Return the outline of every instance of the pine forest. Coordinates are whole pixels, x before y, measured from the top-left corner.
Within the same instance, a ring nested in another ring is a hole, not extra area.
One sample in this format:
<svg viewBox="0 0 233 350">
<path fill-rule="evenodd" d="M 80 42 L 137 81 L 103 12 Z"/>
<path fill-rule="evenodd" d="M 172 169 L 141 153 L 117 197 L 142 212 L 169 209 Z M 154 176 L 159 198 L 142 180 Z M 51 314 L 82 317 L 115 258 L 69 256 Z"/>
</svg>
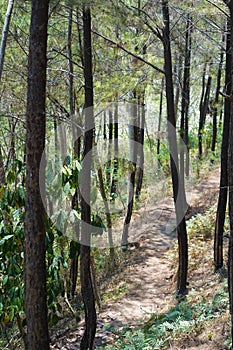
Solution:
<svg viewBox="0 0 233 350">
<path fill-rule="evenodd" d="M 233 0 L 91 0 L 0 0 L 0 272 L 0 349 L 19 350 L 95 350 L 157 350 L 229 350 L 233 348 Z"/>
</svg>

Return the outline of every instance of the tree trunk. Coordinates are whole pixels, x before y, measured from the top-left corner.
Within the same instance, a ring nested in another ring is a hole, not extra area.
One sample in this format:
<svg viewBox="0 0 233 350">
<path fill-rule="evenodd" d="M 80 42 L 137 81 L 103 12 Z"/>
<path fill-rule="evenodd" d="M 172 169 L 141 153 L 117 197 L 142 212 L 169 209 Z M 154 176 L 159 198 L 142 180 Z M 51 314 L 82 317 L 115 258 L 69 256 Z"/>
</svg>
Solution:
<svg viewBox="0 0 233 350">
<path fill-rule="evenodd" d="M 49 339 L 47 319 L 46 271 L 46 267 L 45 252 L 46 254 L 45 239 L 46 234 L 45 227 L 45 212 L 42 200 L 40 195 L 45 195 L 45 163 L 40 169 L 40 163 L 45 144 L 45 128 L 46 124 L 45 105 L 46 75 L 47 57 L 46 59 L 47 41 L 48 9 L 48 0 L 32 0 L 29 55 L 28 72 L 27 113 L 26 156 L 26 183 L 25 224 L 25 238 L 24 242 L 25 256 L 24 262 L 25 284 L 25 308 L 27 324 L 27 350 L 44 350 L 49 349 Z"/>
<path fill-rule="evenodd" d="M 137 106 L 134 102 L 131 107 L 130 119 L 129 128 L 130 158 L 129 167 L 130 165 L 128 180 L 128 184 L 127 205 L 127 209 L 126 218 L 125 216 L 121 246 L 122 244 L 122 249 L 126 249 L 128 245 L 128 235 L 129 225 L 131 220 L 133 208 L 135 188 L 136 168 L 136 162 L 137 154 L 136 143 L 138 131 L 137 120 Z"/>
<path fill-rule="evenodd" d="M 202 122 L 202 114 L 203 104 L 205 92 L 206 84 L 205 82 L 206 76 L 207 62 L 205 62 L 203 70 L 202 79 L 202 89 L 201 98 L 199 106 L 200 115 L 199 118 L 199 122 L 198 139 L 198 146 L 199 158 L 203 157 L 202 156 L 202 136 L 201 132 Z"/>
<path fill-rule="evenodd" d="M 80 273 L 81 291 L 84 304 L 85 314 L 85 330 L 81 342 L 80 349 L 82 350 L 93 349 L 96 329 L 96 318 L 95 301 L 91 273 L 91 259 L 90 255 L 91 235 L 91 219 L 90 196 L 91 174 L 91 153 L 93 141 L 94 127 L 93 98 L 93 86 L 92 63 L 92 51 L 91 28 L 91 16 L 90 7 L 83 7 L 84 53 L 84 68 L 85 90 L 85 125 L 84 146 L 82 167 L 81 188 L 81 236 L 80 259 Z"/>
<path fill-rule="evenodd" d="M 140 145 L 138 154 L 139 158 L 137 172 L 137 181 L 135 195 L 136 199 L 139 199 L 141 192 L 143 180 L 144 170 L 144 138 L 145 118 L 145 112 L 146 114 L 145 105 L 145 92 L 143 92 L 141 98 L 139 102 L 138 107 L 141 111 L 140 126 L 138 130 L 139 134 L 138 137 L 138 141 Z"/>
<path fill-rule="evenodd" d="M 185 153 L 186 157 L 186 161 L 185 170 L 186 176 L 189 176 L 189 166 L 190 162 L 189 157 L 189 116 L 190 94 L 190 77 L 191 61 L 192 39 L 192 18 L 188 16 L 187 21 L 186 43 L 185 56 L 185 63 L 184 72 L 183 85 L 182 108 L 184 111 L 184 136 L 183 140 L 185 144 L 186 148 Z"/>
<path fill-rule="evenodd" d="M 177 141 L 176 132 L 176 120 L 174 100 L 174 92 L 172 68 L 172 61 L 170 39 L 170 25 L 168 1 L 166 0 L 162 0 L 163 22 L 164 23 L 163 30 L 164 60 L 166 87 L 167 113 L 167 123 L 169 144 L 171 169 L 174 201 L 175 207 L 177 225 L 177 229 L 179 252 L 179 262 L 177 282 L 177 295 L 184 296 L 187 292 L 187 282 L 188 260 L 188 244 L 187 239 L 186 224 L 183 211 L 183 207 L 184 199 L 181 192 L 179 190 L 179 180 L 180 182 L 178 159 Z"/>
<path fill-rule="evenodd" d="M 14 0 L 9 0 L 3 28 L 2 35 L 0 50 L 0 81 L 1 83 L 1 79 L 3 70 L 4 61 L 6 46 L 7 38 L 9 30 L 10 22 L 14 4 Z M 5 183 L 5 168 L 4 164 L 2 150 L 0 146 L 0 185 Z"/>
<path fill-rule="evenodd" d="M 228 82 L 230 86 L 230 107 L 229 130 L 229 134 L 228 157 L 228 177 L 229 199 L 229 208 L 230 230 L 230 234 L 228 254 L 228 285 L 230 306 L 231 322 L 231 332 L 232 344 L 233 342 L 233 104 L 232 100 L 233 92 L 233 75 L 232 71 L 233 63 L 233 1 L 229 1 L 228 5 L 230 12 L 230 40 L 229 49 L 228 54 L 229 52 L 230 60 L 229 65 L 230 79 Z"/>
<path fill-rule="evenodd" d="M 179 104 L 181 88 L 182 70 L 182 55 L 179 53 L 175 59 L 174 74 L 175 78 L 175 98 L 174 96 L 175 102 L 175 111 L 176 119 L 177 121 L 178 113 Z"/>
<path fill-rule="evenodd" d="M 230 85 L 226 87 L 230 93 L 228 99 L 225 99 L 225 104 L 230 96 L 230 101 L 228 101 L 227 108 L 229 108 L 229 132 L 228 155 L 227 165 L 228 171 L 228 178 L 229 200 L 229 209 L 230 229 L 230 233 L 228 253 L 228 286 L 230 306 L 231 322 L 231 342 L 233 345 L 233 104 L 232 100 L 233 92 L 233 76 L 232 72 L 233 64 L 233 0 L 229 1 L 225 0 L 225 2 L 229 8 L 230 12 L 230 18 L 228 17 L 227 55 L 228 62 L 226 62 L 226 82 Z M 225 119 L 225 112 L 224 117 Z"/>
<path fill-rule="evenodd" d="M 71 3 L 70 6 L 69 12 L 68 29 L 68 35 L 67 42 L 68 54 L 69 74 L 69 107 L 70 117 L 73 117 L 75 111 L 74 104 L 74 71 L 73 67 L 72 48 L 72 30 L 73 12 L 73 8 Z"/>
<path fill-rule="evenodd" d="M 162 168 L 161 167 L 160 152 L 160 146 L 161 142 L 160 138 L 161 124 L 162 120 L 163 102 L 164 84 L 164 79 L 163 77 L 161 83 L 160 98 L 159 113 L 158 126 L 158 130 L 157 147 L 157 153 L 158 165 L 158 169 Z"/>
<path fill-rule="evenodd" d="M 112 168 L 111 170 L 112 164 L 111 159 L 112 155 L 112 151 L 113 131 L 113 114 L 111 108 L 109 110 L 109 131 L 108 136 L 109 134 L 108 147 L 108 158 L 106 172 L 107 187 L 109 188 L 109 192 L 111 193 L 111 180 Z"/>
<path fill-rule="evenodd" d="M 224 49 L 223 49 L 225 37 L 225 33 L 223 33 L 222 36 L 222 45 L 220 55 L 220 59 L 218 68 L 217 79 L 217 84 L 216 88 L 214 104 L 213 117 L 213 124 L 212 139 L 211 150 L 214 154 L 215 150 L 217 135 L 217 121 L 218 107 L 220 91 L 221 84 L 222 70 L 224 54 Z"/>
<path fill-rule="evenodd" d="M 221 165 L 220 184 L 218 201 L 216 219 L 215 227 L 214 248 L 214 260 L 215 268 L 218 269 L 223 266 L 223 238 L 225 218 L 227 202 L 228 192 L 228 165 L 227 167 L 228 159 L 229 131 L 230 112 L 231 106 L 229 98 L 225 98 L 224 105 L 224 119 L 222 139 L 221 152 Z M 231 25 L 228 21 L 228 27 L 226 43 L 226 56 L 225 79 L 225 87 L 226 93 L 229 97 L 232 89 L 231 85 L 232 53 L 231 49 L 230 34 Z"/>
<path fill-rule="evenodd" d="M 105 214 L 107 223 L 108 235 L 108 240 L 110 251 L 110 260 L 111 268 L 113 268 L 115 264 L 115 255 L 114 244 L 112 234 L 112 222 L 110 208 L 108 203 L 107 194 L 106 196 L 105 186 L 104 182 L 103 175 L 100 163 L 97 154 L 95 157 L 97 164 L 98 169 L 97 171 L 101 196 L 104 203 L 105 209 Z"/>
<path fill-rule="evenodd" d="M 210 94 L 211 83 L 212 79 L 210 75 L 208 78 L 208 82 L 207 80 L 206 88 L 204 83 L 205 77 L 205 71 L 204 69 L 203 78 L 203 91 L 202 95 L 203 99 L 201 99 L 200 108 L 199 128 L 198 133 L 198 141 L 199 155 L 199 159 L 202 159 L 203 153 L 203 135 L 206 118 L 207 113 L 208 109 L 209 100 Z"/>
<path fill-rule="evenodd" d="M 110 200 L 114 201 L 117 194 L 117 185 L 118 179 L 117 181 L 118 169 L 118 154 L 119 150 L 118 133 L 118 104 L 116 101 L 114 108 L 114 157 L 112 182 L 111 186 L 110 195 Z"/>
<path fill-rule="evenodd" d="M 106 140 L 107 140 L 107 136 L 106 125 L 106 111 L 104 111 L 104 115 L 103 126 L 103 139 Z"/>
<path fill-rule="evenodd" d="M 74 84 L 74 70 L 73 65 L 72 42 L 72 34 L 73 12 L 73 8 L 72 3 L 70 5 L 68 21 L 68 28 L 67 47 L 68 53 L 69 75 L 69 107 L 70 119 L 74 118 L 75 111 Z M 72 249 L 72 254 L 70 270 L 70 296 L 73 297 L 75 293 L 78 275 L 78 263 L 80 252 L 80 243 L 73 241 L 70 244 L 70 252 Z M 77 137 L 76 130 L 75 128 L 72 128 L 73 133 L 74 147 L 74 157 L 80 161 L 80 154 L 81 142 L 80 137 Z M 78 210 L 79 204 L 79 192 L 78 185 L 77 183 L 75 193 L 72 199 L 72 208 Z M 80 232 L 80 227 L 79 222 L 75 222 L 75 235 L 78 240 Z"/>
<path fill-rule="evenodd" d="M 3 154 L 1 144 L 0 147 L 0 186 L 5 183 L 6 179 L 5 173 L 5 169 L 3 157 Z"/>
<path fill-rule="evenodd" d="M 8 118 L 9 127 L 10 133 L 10 143 L 9 150 L 7 158 L 6 168 L 8 168 L 9 164 L 16 158 L 15 147 L 15 132 L 17 121 L 12 118 Z"/>
<path fill-rule="evenodd" d="M 9 0 L 6 14 L 3 28 L 2 35 L 0 51 L 0 83 L 1 81 L 2 73 L 3 69 L 5 53 L 7 38 L 9 30 L 10 22 L 14 4 L 14 0 Z"/>
<path fill-rule="evenodd" d="M 183 191 L 184 203 L 184 211 L 188 206 L 185 194 L 185 155 L 187 161 L 188 153 L 188 112 L 190 100 L 190 70 L 191 48 L 190 40 L 191 34 L 191 27 L 190 29 L 191 21 L 188 15 L 186 26 L 186 35 L 185 50 L 184 71 L 182 89 L 181 113 L 180 130 L 180 190 Z M 186 170 L 187 172 L 187 167 Z"/>
</svg>

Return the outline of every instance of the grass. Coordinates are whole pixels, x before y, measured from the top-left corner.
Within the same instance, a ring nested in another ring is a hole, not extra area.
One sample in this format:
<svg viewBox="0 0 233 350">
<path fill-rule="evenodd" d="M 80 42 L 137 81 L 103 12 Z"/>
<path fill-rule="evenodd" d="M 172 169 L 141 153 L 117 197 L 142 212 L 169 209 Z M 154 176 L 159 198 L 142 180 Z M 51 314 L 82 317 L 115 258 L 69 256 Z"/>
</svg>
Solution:
<svg viewBox="0 0 233 350">
<path fill-rule="evenodd" d="M 155 314 L 143 325 L 139 328 L 132 330 L 126 327 L 122 331 L 114 330 L 118 337 L 117 341 L 114 345 L 110 345 L 98 349 L 112 350 L 116 349 L 133 350 L 131 349 L 146 350 L 167 349 L 172 344 L 186 343 L 190 342 L 198 336 L 205 328 L 210 329 L 205 336 L 211 341 L 213 337 L 213 332 L 210 326 L 214 319 L 221 317 L 221 314 L 226 313 L 228 298 L 227 292 L 225 288 L 220 288 L 218 292 L 214 295 L 212 301 L 207 301 L 204 297 L 201 302 L 193 304 L 191 299 L 186 301 L 181 302 L 164 314 Z M 226 343 L 225 349 L 228 348 Z"/>
<path fill-rule="evenodd" d="M 153 314 L 148 321 L 137 328 L 131 328 L 126 326 L 122 329 L 116 329 L 112 330 L 117 338 L 115 342 L 98 349 L 113 350 L 115 349 L 128 350 L 184 349 L 190 345 L 201 346 L 197 349 L 202 349 L 202 344 L 208 344 L 209 349 L 230 349 L 230 331 L 229 326 L 230 322 L 227 280 L 224 269 L 218 273 L 214 273 L 213 258 L 213 237 L 215 217 L 215 206 L 208 208 L 204 215 L 198 214 L 188 222 L 189 248 L 189 294 L 186 300 L 169 309 L 166 313 L 160 314 Z M 175 271 L 177 264 L 177 248 L 176 243 L 174 248 L 166 254 L 171 264 L 171 268 Z"/>
</svg>

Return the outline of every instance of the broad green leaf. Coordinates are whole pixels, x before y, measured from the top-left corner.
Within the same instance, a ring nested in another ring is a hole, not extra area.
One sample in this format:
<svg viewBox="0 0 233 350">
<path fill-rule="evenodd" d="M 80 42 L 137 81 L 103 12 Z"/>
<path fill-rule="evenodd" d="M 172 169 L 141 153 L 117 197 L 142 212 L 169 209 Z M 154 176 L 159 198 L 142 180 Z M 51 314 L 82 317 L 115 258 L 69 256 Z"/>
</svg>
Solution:
<svg viewBox="0 0 233 350">
<path fill-rule="evenodd" d="M 68 195 L 70 192 L 70 184 L 71 183 L 67 182 L 64 187 L 63 190 L 66 195 Z"/>
</svg>

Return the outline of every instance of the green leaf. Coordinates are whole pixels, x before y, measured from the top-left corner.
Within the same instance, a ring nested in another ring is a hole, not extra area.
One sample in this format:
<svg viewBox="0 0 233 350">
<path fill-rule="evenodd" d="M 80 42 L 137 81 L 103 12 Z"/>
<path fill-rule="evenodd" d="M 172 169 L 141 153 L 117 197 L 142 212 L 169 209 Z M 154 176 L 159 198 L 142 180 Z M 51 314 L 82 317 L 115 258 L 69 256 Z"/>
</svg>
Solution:
<svg viewBox="0 0 233 350">
<path fill-rule="evenodd" d="M 5 275 L 2 281 L 2 284 L 3 286 L 7 284 L 9 277 L 8 275 Z"/>
<path fill-rule="evenodd" d="M 81 171 L 82 167 L 82 166 L 79 161 L 75 159 L 75 161 L 74 159 L 72 166 L 73 164 L 73 169 L 78 169 L 76 170 Z"/>
<path fill-rule="evenodd" d="M 3 245 L 7 240 L 11 239 L 14 235 L 7 235 L 0 240 L 0 245 Z"/>
<path fill-rule="evenodd" d="M 70 192 L 70 186 L 69 182 L 67 182 L 64 187 L 63 190 L 66 195 L 68 195 Z"/>
<path fill-rule="evenodd" d="M 75 188 L 71 188 L 70 191 L 70 193 L 73 197 L 76 191 L 76 189 Z"/>
<path fill-rule="evenodd" d="M 69 166 L 71 162 L 71 158 L 68 154 L 65 159 L 65 163 L 64 161 L 65 165 Z"/>
</svg>

